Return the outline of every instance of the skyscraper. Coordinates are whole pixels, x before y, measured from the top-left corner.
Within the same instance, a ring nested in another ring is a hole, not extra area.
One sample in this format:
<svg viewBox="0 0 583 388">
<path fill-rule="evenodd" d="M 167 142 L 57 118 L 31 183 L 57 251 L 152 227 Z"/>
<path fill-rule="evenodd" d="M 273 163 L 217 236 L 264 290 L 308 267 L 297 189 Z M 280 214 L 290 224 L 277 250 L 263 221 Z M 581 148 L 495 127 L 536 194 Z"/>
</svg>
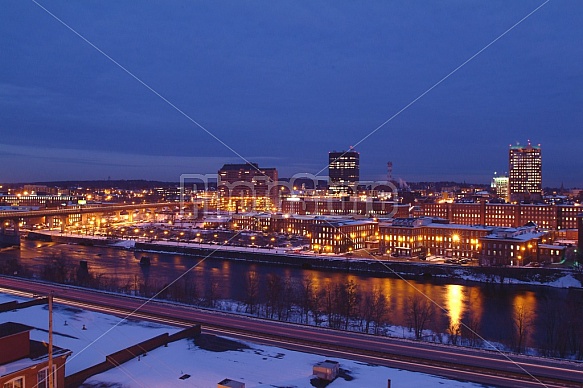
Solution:
<svg viewBox="0 0 583 388">
<path fill-rule="evenodd" d="M 352 191 L 354 186 L 358 184 L 359 178 L 359 153 L 355 151 L 351 148 L 350 150 L 338 152 L 329 152 L 329 187 L 332 192 L 341 193 L 348 193 Z"/>
<path fill-rule="evenodd" d="M 526 199 L 538 199 L 542 194 L 542 166 L 541 149 L 540 145 L 534 146 L 529 141 L 526 146 L 517 145 L 509 147 L 509 188 L 510 200 L 514 202 Z"/>
</svg>

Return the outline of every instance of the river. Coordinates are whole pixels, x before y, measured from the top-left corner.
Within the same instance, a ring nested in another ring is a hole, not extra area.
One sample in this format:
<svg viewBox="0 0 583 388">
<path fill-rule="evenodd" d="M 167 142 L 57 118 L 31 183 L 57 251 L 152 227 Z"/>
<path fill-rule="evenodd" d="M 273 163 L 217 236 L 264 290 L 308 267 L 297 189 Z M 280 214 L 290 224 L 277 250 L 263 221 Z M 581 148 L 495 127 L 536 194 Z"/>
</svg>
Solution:
<svg viewBox="0 0 583 388">
<path fill-rule="evenodd" d="M 199 290 L 204 290 L 212 283 L 218 284 L 218 298 L 242 301 L 246 293 L 246 283 L 250 272 L 256 272 L 261 285 L 270 273 L 299 282 L 310 279 L 315 286 L 322 287 L 326 285 L 353 281 L 362 293 L 381 290 L 390 302 L 389 323 L 399 326 L 407 326 L 408 317 L 406 305 L 409 299 L 422 294 L 434 301 L 437 306 L 429 327 L 442 332 L 451 324 L 477 322 L 479 335 L 490 341 L 510 343 L 515 330 L 513 319 L 518 309 L 523 308 L 531 321 L 525 338 L 527 346 L 538 347 L 544 340 L 543 322 L 548 315 L 549 306 L 563 306 L 572 298 L 580 299 L 580 295 L 569 290 L 525 285 L 463 284 L 438 280 L 416 281 L 388 277 L 302 269 L 226 260 L 205 260 L 173 254 L 135 252 L 113 248 L 63 244 L 23 240 L 20 249 L 7 248 L 0 251 L 0 263 L 15 259 L 38 277 L 50 257 L 61 257 L 70 265 L 78 265 L 81 260 L 87 260 L 90 273 L 103 275 L 123 283 L 142 282 L 146 279 L 153 284 L 162 285 L 169 283 L 189 270 L 188 279 L 195 282 Z M 151 259 L 151 265 L 147 270 L 139 266 L 139 259 L 145 255 Z"/>
</svg>

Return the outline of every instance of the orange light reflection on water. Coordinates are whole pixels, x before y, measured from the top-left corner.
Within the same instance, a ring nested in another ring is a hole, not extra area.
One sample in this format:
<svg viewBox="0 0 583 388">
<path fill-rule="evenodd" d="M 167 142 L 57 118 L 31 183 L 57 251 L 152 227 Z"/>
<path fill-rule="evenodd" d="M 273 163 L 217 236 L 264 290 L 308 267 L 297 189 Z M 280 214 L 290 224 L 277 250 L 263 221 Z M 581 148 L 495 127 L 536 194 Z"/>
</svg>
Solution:
<svg viewBox="0 0 583 388">
<path fill-rule="evenodd" d="M 464 306 L 464 286 L 455 284 L 446 285 L 446 289 L 445 308 L 447 309 L 451 327 L 460 326 L 465 307 Z"/>
</svg>

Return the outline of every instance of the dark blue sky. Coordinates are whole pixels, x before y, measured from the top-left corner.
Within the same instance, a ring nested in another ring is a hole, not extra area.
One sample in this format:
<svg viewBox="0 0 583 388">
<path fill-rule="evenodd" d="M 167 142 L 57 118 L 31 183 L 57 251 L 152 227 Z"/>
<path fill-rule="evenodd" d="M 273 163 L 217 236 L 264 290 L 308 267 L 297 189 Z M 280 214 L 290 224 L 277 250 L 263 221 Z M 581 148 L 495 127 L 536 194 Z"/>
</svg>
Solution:
<svg viewBox="0 0 583 388">
<path fill-rule="evenodd" d="M 301 172 L 316 173 L 326 166 L 328 151 L 347 149 L 533 10 L 544 1 L 413 1 L 409 2 L 289 1 L 233 1 L 81 2 L 37 0 L 41 4 L 243 156 L 266 167 L 277 167 L 282 177 Z M 31 1 L 3 0 L 0 21 L 0 182 L 69 179 L 153 179 L 177 181 L 182 173 L 215 173 L 223 163 L 238 162 L 240 158 L 188 120 Z M 542 8 L 361 144 L 361 178 L 384 179 L 387 161 L 394 161 L 394 175 L 410 181 L 427 180 L 489 181 L 494 171 L 506 172 L 508 144 L 530 140 L 543 146 L 543 185 L 583 186 L 583 3 L 579 0 L 552 0 Z"/>
</svg>

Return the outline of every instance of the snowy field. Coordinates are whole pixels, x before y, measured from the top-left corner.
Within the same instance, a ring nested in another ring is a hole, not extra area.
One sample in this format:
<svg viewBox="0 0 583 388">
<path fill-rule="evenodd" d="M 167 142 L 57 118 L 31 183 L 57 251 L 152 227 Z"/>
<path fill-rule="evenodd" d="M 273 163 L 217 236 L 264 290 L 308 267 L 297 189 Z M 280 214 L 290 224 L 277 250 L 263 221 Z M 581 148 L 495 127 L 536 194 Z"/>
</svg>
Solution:
<svg viewBox="0 0 583 388">
<path fill-rule="evenodd" d="M 282 387 L 312 388 L 312 365 L 324 360 L 322 356 L 204 335 L 202 340 L 196 344 L 191 339 L 178 341 L 150 352 L 145 356 L 130 361 L 117 368 L 93 377 L 86 382 L 86 386 L 135 387 L 213 387 L 225 377 L 246 383 L 246 387 Z M 74 351 L 67 361 L 66 371 L 68 375 L 103 361 L 108 354 L 163 333 L 171 334 L 179 330 L 174 327 L 133 320 L 117 325 L 121 319 L 111 315 L 72 308 L 56 304 L 54 315 L 54 345 Z M 350 387 L 354 388 L 371 387 L 387 387 L 387 379 L 391 379 L 393 387 L 478 387 L 483 385 L 455 381 L 424 374 L 359 363 L 345 359 L 331 358 L 340 363 L 343 374 L 327 386 L 331 388 Z M 31 339 L 47 341 L 48 313 L 47 305 L 0 313 L 0 323 L 11 321 L 22 323 L 38 328 L 31 332 Z M 16 300 L 22 301 L 26 299 L 0 293 L 0 303 Z M 191 375 L 185 379 L 179 379 L 185 375 Z"/>
<path fill-rule="evenodd" d="M 55 304 L 53 311 L 53 326 L 54 332 L 53 341 L 56 346 L 67 349 L 72 350 L 72 355 L 68 358 L 66 366 L 66 375 L 69 375 L 101 362 L 105 361 L 106 355 L 164 333 L 172 334 L 180 330 L 179 328 L 147 322 L 131 320 L 118 324 L 122 319 L 111 315 Z M 31 339 L 48 342 L 48 305 L 40 305 L 23 309 L 0 313 L 0 323 L 12 321 L 37 328 L 30 332 Z M 28 300 L 0 293 L 0 303 L 16 300 L 22 302 Z"/>
<path fill-rule="evenodd" d="M 322 356 L 286 350 L 279 348 L 248 343 L 239 343 L 249 348 L 219 352 L 201 349 L 193 344 L 191 340 L 182 340 L 171 344 L 166 348 L 159 348 L 138 360 L 131 360 L 117 369 L 95 376 L 86 382 L 88 386 L 115 382 L 124 387 L 166 387 L 175 386 L 208 388 L 213 387 L 225 377 L 245 383 L 247 388 L 258 387 L 313 388 L 311 381 L 313 364 L 327 359 Z M 330 384 L 329 388 L 360 388 L 387 387 L 387 379 L 391 379 L 392 387 L 481 387 L 482 385 L 460 382 L 417 373 L 359 363 L 344 359 L 327 358 L 339 362 L 344 373 Z M 190 378 L 183 380 L 178 379 L 186 373 Z"/>
</svg>

